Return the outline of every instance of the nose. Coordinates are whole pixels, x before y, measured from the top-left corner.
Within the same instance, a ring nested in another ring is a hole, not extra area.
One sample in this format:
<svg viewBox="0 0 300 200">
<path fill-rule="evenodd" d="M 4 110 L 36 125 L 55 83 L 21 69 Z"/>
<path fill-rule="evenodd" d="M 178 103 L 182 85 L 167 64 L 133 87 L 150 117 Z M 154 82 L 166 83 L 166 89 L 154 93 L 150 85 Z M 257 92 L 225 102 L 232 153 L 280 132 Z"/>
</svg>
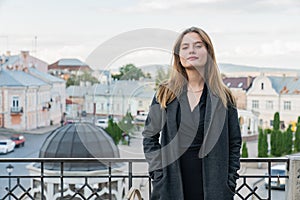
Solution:
<svg viewBox="0 0 300 200">
<path fill-rule="evenodd" d="M 195 54 L 195 47 L 191 46 L 190 46 L 188 50 L 188 53 L 191 54 Z"/>
</svg>

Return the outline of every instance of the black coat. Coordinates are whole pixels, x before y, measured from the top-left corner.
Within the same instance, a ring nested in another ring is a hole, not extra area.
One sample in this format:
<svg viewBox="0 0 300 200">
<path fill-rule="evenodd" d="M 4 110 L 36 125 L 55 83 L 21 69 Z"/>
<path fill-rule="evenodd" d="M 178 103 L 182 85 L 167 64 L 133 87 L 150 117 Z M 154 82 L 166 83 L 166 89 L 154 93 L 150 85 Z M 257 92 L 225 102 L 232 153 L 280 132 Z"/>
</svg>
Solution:
<svg viewBox="0 0 300 200">
<path fill-rule="evenodd" d="M 237 172 L 240 167 L 240 158 L 241 136 L 236 107 L 229 105 L 226 109 L 219 98 L 211 93 L 208 88 L 206 103 L 206 110 L 204 122 L 204 138 L 202 146 L 199 152 L 199 157 L 203 158 L 203 188 L 205 200 L 228 200 L 233 199 L 236 182 L 238 176 Z M 143 133 L 144 138 L 143 141 L 145 157 L 149 165 L 149 173 L 152 180 L 153 188 L 151 200 L 183 200 L 183 192 L 179 160 L 178 159 L 183 152 L 180 152 L 178 146 L 178 137 L 181 131 L 187 131 L 196 132 L 195 127 L 181 123 L 181 118 L 188 117 L 185 112 L 181 112 L 180 101 L 181 103 L 181 96 L 168 104 L 166 109 L 162 109 L 154 97 L 145 125 Z M 188 139 L 188 143 L 193 141 Z"/>
</svg>

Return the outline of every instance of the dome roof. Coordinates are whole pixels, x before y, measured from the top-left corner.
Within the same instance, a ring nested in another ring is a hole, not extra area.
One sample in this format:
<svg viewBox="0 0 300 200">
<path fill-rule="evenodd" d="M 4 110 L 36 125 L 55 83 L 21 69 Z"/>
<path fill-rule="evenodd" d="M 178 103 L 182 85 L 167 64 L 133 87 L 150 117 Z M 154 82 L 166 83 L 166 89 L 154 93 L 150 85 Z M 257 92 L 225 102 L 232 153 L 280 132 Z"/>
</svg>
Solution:
<svg viewBox="0 0 300 200">
<path fill-rule="evenodd" d="M 113 140 L 107 132 L 101 128 L 97 127 L 90 123 L 72 123 L 58 128 L 53 131 L 45 140 L 40 150 L 39 155 L 40 158 L 118 158 L 120 157 L 118 148 L 115 144 Z M 64 170 L 71 171 L 86 171 L 106 169 L 106 165 L 100 162 L 88 163 L 83 164 L 81 163 L 68 163 L 64 162 Z M 47 161 L 44 165 L 46 169 L 55 170 L 60 170 L 60 163 L 47 163 Z"/>
</svg>

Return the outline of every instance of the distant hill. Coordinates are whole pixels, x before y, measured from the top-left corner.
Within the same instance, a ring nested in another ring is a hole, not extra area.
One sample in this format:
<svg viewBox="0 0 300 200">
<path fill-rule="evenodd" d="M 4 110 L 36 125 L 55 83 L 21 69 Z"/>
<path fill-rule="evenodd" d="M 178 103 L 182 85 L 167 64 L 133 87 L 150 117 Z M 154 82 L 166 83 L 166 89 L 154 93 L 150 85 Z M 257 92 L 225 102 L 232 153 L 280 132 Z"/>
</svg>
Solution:
<svg viewBox="0 0 300 200">
<path fill-rule="evenodd" d="M 231 64 L 225 63 L 218 63 L 220 71 L 225 73 L 232 72 L 284 72 L 297 72 L 299 75 L 300 73 L 300 69 L 296 69 L 282 68 L 275 68 L 261 67 L 242 65 Z"/>
<path fill-rule="evenodd" d="M 222 74 L 223 73 L 243 72 L 276 72 L 280 73 L 293 72 L 299 75 L 300 75 L 300 69 L 279 68 L 277 68 L 259 67 L 255 66 L 240 65 L 225 63 L 219 63 L 219 68 Z M 169 65 L 167 64 L 157 64 L 155 65 L 147 65 L 139 66 L 143 71 L 145 73 L 150 73 L 153 78 L 154 76 L 155 78 L 157 69 L 161 68 L 165 70 L 165 71 L 168 69 Z"/>
</svg>

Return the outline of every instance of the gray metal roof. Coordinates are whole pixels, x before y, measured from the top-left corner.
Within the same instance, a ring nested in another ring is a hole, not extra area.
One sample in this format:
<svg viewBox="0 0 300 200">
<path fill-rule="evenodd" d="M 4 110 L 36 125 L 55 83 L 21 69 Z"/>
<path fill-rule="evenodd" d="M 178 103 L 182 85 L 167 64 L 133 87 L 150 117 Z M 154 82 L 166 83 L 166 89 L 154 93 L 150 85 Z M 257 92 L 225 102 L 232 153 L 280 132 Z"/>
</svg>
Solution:
<svg viewBox="0 0 300 200">
<path fill-rule="evenodd" d="M 86 66 L 87 64 L 83 62 L 78 59 L 60 59 L 58 62 L 58 66 Z"/>
<path fill-rule="evenodd" d="M 22 71 L 16 70 L 1 70 L 0 73 L 0 86 L 39 86 L 48 85 L 47 83 L 29 74 Z"/>
<path fill-rule="evenodd" d="M 89 123 L 82 123 L 78 123 L 68 124 L 64 126 L 58 128 L 51 133 L 45 140 L 40 150 L 39 157 L 42 158 L 118 158 L 120 157 L 118 148 L 108 133 L 104 130 Z M 83 166 L 82 163 L 64 163 L 64 170 L 73 171 L 86 171 L 106 169 L 107 167 L 106 165 L 100 162 L 96 162 L 92 163 L 87 163 Z M 45 168 L 52 170 L 60 170 L 60 163 L 45 163 Z"/>
<path fill-rule="evenodd" d="M 124 95 L 126 97 L 131 97 L 131 96 L 143 98 L 152 98 L 155 92 L 152 88 L 152 87 L 148 85 L 143 82 L 137 81 L 133 81 L 121 80 L 123 81 L 118 81 L 114 82 L 108 86 L 107 84 L 95 84 L 92 86 L 86 87 L 88 86 L 69 86 L 66 91 L 66 92 L 68 96 L 78 97 L 82 97 L 86 95 L 94 96 L 104 96 L 109 95 L 120 96 Z"/>
<path fill-rule="evenodd" d="M 88 92 L 88 88 L 84 86 L 70 86 L 66 89 L 66 93 L 68 96 L 77 97 L 81 97 L 85 96 Z"/>
<path fill-rule="evenodd" d="M 269 76 L 271 77 L 267 77 L 271 80 L 272 86 L 279 95 L 281 93 L 286 94 L 299 94 L 300 92 L 300 79 L 296 77 L 275 77 Z"/>
<path fill-rule="evenodd" d="M 32 75 L 41 79 L 49 83 L 57 83 L 57 82 L 61 83 L 65 82 L 64 80 L 57 77 L 51 75 L 47 73 L 42 72 L 36 69 L 36 68 L 31 67 L 29 68 L 28 69 L 30 74 L 32 74 Z"/>
</svg>

